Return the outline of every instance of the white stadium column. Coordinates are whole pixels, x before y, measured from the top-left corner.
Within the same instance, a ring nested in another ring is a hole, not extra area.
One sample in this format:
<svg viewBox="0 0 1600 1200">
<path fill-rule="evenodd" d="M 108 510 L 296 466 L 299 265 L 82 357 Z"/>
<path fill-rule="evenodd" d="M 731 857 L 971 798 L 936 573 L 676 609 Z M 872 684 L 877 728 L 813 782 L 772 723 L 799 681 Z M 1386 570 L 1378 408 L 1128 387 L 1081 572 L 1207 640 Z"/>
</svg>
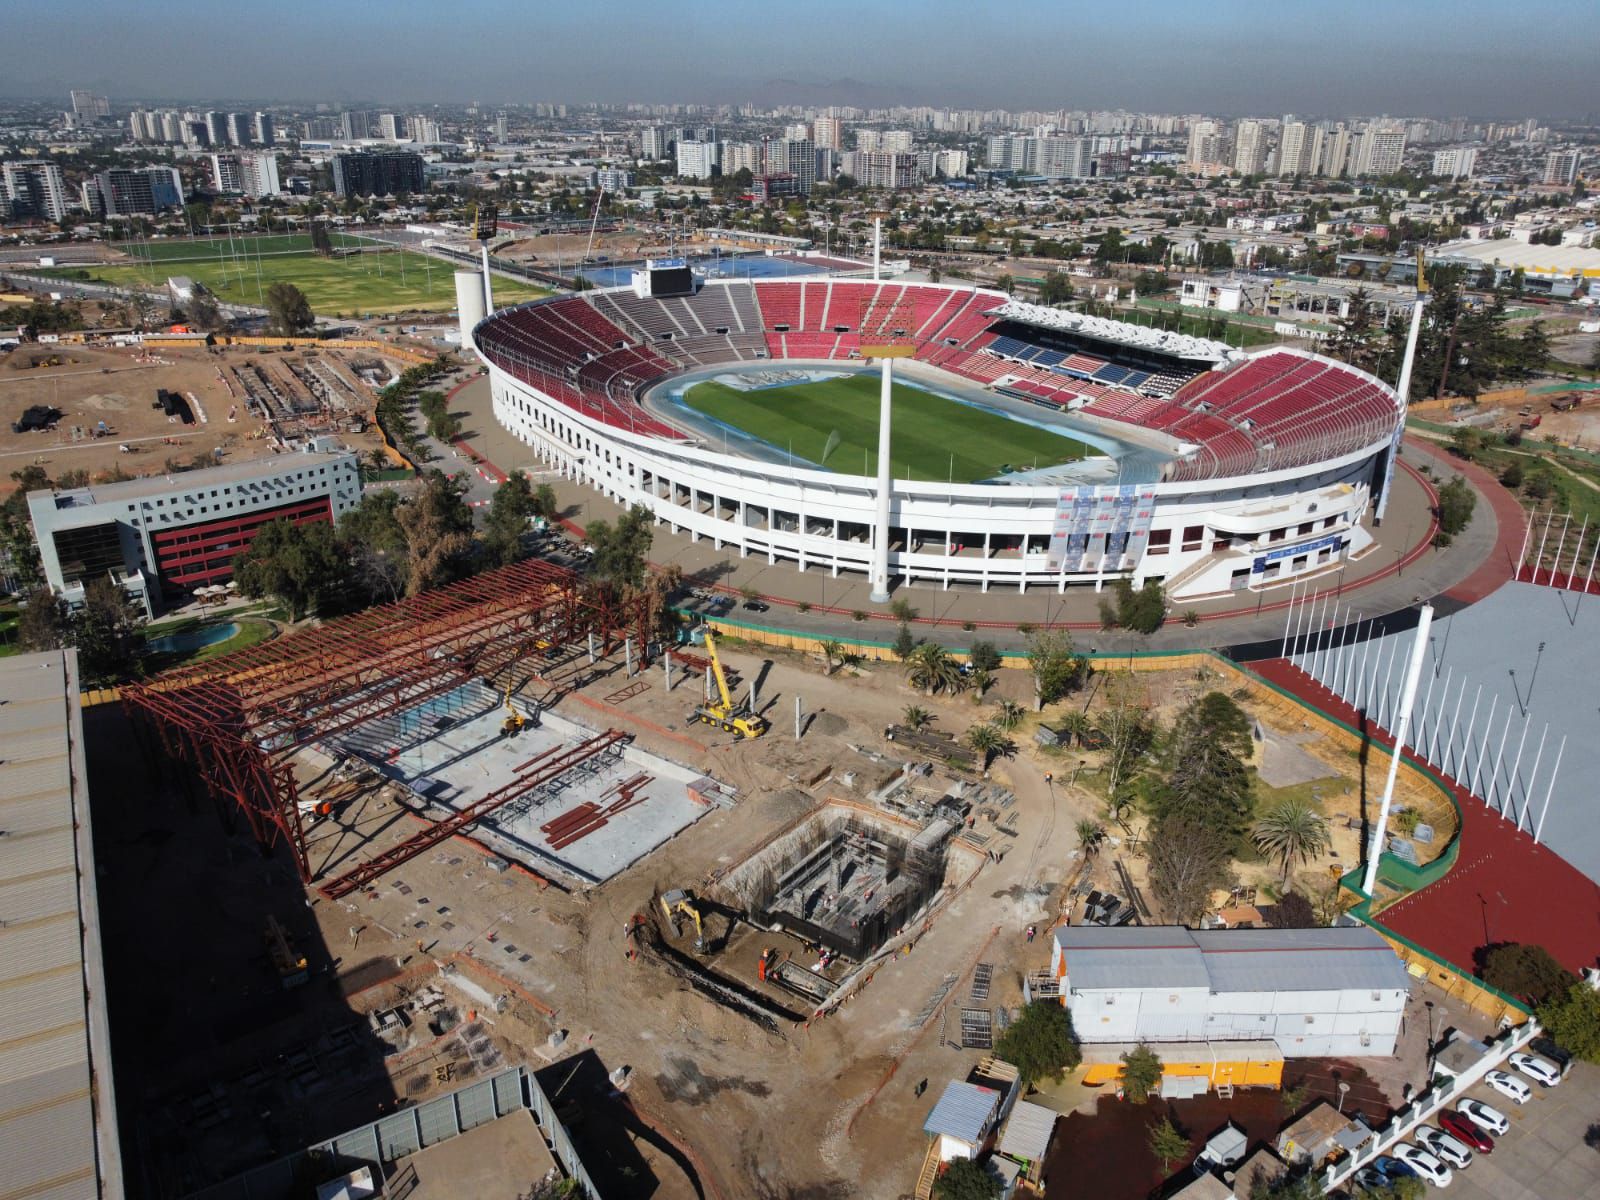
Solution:
<svg viewBox="0 0 1600 1200">
<path fill-rule="evenodd" d="M 883 603 L 889 600 L 889 567 L 888 563 L 892 482 L 890 453 L 891 441 L 892 357 L 886 356 L 881 359 L 880 425 L 878 447 L 876 510 L 870 580 L 872 603 Z"/>
</svg>

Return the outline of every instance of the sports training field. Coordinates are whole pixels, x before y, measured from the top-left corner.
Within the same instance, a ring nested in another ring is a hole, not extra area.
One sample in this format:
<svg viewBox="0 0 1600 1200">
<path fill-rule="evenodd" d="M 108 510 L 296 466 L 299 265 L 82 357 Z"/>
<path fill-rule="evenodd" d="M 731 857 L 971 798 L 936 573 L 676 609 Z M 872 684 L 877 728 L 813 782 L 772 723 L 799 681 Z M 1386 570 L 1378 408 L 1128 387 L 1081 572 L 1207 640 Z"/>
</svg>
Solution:
<svg viewBox="0 0 1600 1200">
<path fill-rule="evenodd" d="M 448 310 L 455 308 L 453 263 L 410 252 L 387 250 L 380 254 L 355 254 L 342 258 L 320 258 L 312 253 L 309 235 L 267 235 L 238 238 L 166 239 L 124 244 L 117 247 L 141 263 L 89 267 L 92 277 L 109 283 L 160 285 L 171 275 L 188 275 L 226 301 L 259 306 L 264 290 L 274 282 L 289 282 L 302 289 L 318 316 L 366 316 L 411 309 Z M 496 303 L 532 299 L 549 293 L 538 288 L 497 277 L 494 281 Z M 334 247 L 374 246 L 370 240 L 333 234 Z"/>
<path fill-rule="evenodd" d="M 879 380 L 876 373 L 744 392 L 710 380 L 693 385 L 683 397 L 687 407 L 760 438 L 779 450 L 839 472 L 872 474 L 876 472 Z M 971 482 L 999 475 L 1003 465 L 1024 469 L 1074 460 L 1094 452 L 1080 441 L 896 382 L 892 397 L 892 468 L 895 478 Z M 840 436 L 830 454 L 826 449 L 833 432 Z"/>
</svg>

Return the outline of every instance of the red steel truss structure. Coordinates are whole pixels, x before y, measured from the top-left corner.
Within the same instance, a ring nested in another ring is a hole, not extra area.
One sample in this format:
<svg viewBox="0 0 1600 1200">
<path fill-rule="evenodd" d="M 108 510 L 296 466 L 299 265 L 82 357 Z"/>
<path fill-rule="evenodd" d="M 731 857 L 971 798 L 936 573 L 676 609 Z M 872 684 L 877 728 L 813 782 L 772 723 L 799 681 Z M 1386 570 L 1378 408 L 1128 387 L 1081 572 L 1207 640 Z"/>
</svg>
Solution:
<svg viewBox="0 0 1600 1200">
<path fill-rule="evenodd" d="M 376 716 L 415 705 L 476 679 L 489 680 L 523 659 L 594 636 L 606 654 L 631 635 L 642 660 L 649 638 L 647 601 L 618 602 L 607 590 L 588 586 L 578 574 L 539 560 L 529 560 L 396 603 L 369 610 L 122 688 L 122 703 L 133 724 L 171 758 L 188 764 L 219 804 L 237 806 L 264 849 L 287 842 L 304 883 L 312 879 L 292 760 L 298 750 L 332 738 Z"/>
</svg>

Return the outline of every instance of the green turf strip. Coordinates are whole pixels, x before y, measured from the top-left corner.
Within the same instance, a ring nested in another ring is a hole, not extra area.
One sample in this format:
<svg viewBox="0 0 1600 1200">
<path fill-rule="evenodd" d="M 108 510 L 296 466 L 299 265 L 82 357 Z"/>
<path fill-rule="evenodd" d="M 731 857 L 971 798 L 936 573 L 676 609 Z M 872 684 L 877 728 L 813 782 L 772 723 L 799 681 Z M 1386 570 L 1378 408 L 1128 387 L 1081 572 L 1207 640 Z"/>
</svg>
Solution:
<svg viewBox="0 0 1600 1200">
<path fill-rule="evenodd" d="M 876 473 L 879 382 L 877 374 L 862 374 L 841 378 L 744 392 L 710 379 L 690 387 L 683 400 L 690 408 L 765 441 L 777 450 L 842 473 Z M 897 381 L 892 394 L 892 472 L 899 479 L 971 482 L 1000 475 L 1003 464 L 1019 470 L 1076 460 L 1095 451 L 1075 438 L 1054 434 L 996 412 L 961 403 Z M 837 430 L 839 441 L 823 461 L 828 441 Z"/>
</svg>

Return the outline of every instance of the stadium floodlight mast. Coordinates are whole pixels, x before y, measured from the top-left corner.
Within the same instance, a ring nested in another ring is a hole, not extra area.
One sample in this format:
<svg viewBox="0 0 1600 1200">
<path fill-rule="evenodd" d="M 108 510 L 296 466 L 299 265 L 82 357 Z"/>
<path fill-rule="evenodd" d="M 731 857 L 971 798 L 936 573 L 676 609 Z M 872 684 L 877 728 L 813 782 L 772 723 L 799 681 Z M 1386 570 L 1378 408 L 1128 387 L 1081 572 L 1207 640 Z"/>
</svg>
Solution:
<svg viewBox="0 0 1600 1200">
<path fill-rule="evenodd" d="M 1434 611 L 1429 603 L 1420 608 L 1419 620 L 1404 681 L 1398 719 L 1393 734 L 1393 748 L 1378 818 L 1368 850 L 1363 890 L 1370 898 L 1375 887 L 1379 861 L 1384 842 L 1399 767 L 1406 742 L 1414 701 L 1419 685 L 1428 643 L 1428 635 Z"/>
<path fill-rule="evenodd" d="M 1381 524 L 1385 514 L 1392 487 L 1393 464 L 1400 451 L 1408 409 L 1408 397 L 1424 307 L 1427 301 L 1428 288 L 1423 251 L 1419 247 L 1417 259 L 1417 287 L 1406 344 L 1396 389 L 1399 411 L 1396 433 L 1390 453 L 1383 490 L 1379 495 L 1374 517 Z"/>
</svg>

